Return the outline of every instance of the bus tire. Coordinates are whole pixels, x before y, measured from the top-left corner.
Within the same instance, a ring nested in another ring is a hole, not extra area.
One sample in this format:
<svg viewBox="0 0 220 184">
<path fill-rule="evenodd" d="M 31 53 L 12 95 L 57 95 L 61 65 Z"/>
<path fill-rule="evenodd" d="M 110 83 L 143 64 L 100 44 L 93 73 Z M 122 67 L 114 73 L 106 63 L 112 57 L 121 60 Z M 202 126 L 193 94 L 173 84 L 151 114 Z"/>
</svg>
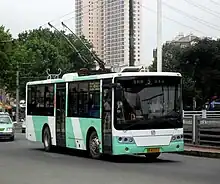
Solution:
<svg viewBox="0 0 220 184">
<path fill-rule="evenodd" d="M 99 147 L 99 143 L 98 136 L 96 131 L 92 131 L 89 137 L 89 143 L 88 147 L 89 149 L 89 153 L 90 157 L 94 158 L 92 159 L 97 159 L 101 158 L 101 155 Z"/>
<path fill-rule="evenodd" d="M 159 157 L 161 153 L 147 153 L 149 154 L 145 154 L 145 157 L 149 160 L 155 160 Z"/>
<path fill-rule="evenodd" d="M 44 128 L 43 133 L 43 139 L 44 149 L 46 152 L 50 152 L 52 149 L 52 147 L 51 134 L 48 126 Z"/>
</svg>

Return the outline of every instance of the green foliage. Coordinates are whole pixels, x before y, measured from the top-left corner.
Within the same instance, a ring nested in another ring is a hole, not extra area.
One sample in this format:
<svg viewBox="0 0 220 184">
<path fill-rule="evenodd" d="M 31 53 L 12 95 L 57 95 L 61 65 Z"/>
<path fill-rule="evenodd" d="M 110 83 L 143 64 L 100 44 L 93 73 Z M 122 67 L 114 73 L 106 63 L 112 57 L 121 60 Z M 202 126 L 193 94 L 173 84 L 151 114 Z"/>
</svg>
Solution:
<svg viewBox="0 0 220 184">
<path fill-rule="evenodd" d="M 17 68 L 19 68 L 20 74 L 20 85 L 21 97 L 24 97 L 25 91 L 25 86 L 26 82 L 34 80 L 46 79 L 47 75 L 45 70 L 50 69 L 50 73 L 58 73 L 58 69 L 61 67 L 62 73 L 73 72 L 83 67 L 87 67 L 89 68 L 94 67 L 94 61 L 90 53 L 85 48 L 81 42 L 72 35 L 68 33 L 67 37 L 74 43 L 74 45 L 86 59 L 89 63 L 83 63 L 83 62 L 61 34 L 55 31 L 51 31 L 50 29 L 42 29 L 40 28 L 20 33 L 15 41 L 2 44 L 2 48 L 3 47 L 11 48 L 8 50 L 3 52 L 2 53 L 0 49 L 0 69 L 2 69 L 7 73 L 2 73 L 1 77 L 2 81 L 7 88 L 8 92 L 13 93 L 15 92 L 16 72 Z M 4 27 L 0 27 L 0 40 L 11 40 L 12 38 L 8 31 L 4 31 Z M 83 37 L 81 38 L 88 47 L 92 50 L 92 45 Z"/>
<path fill-rule="evenodd" d="M 7 72 L 10 67 L 10 61 L 8 55 L 10 55 L 12 48 L 12 43 L 10 42 L 6 42 L 7 40 L 11 40 L 11 33 L 10 35 L 9 30 L 6 30 L 4 26 L 0 26 L 0 72 L 0 89 L 4 81 L 7 76 Z"/>
</svg>

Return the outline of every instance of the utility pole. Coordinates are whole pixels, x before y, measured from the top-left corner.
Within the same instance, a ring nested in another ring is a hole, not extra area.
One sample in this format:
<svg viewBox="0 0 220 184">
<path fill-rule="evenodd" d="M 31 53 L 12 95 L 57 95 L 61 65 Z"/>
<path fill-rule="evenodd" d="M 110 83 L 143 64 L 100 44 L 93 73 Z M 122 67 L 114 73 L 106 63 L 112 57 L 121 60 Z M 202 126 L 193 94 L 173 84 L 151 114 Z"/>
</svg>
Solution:
<svg viewBox="0 0 220 184">
<path fill-rule="evenodd" d="M 19 123 L 19 110 L 20 106 L 19 99 L 19 66 L 17 61 L 17 65 L 16 78 L 16 122 Z"/>
<path fill-rule="evenodd" d="M 162 0 L 157 0 L 157 72 L 162 72 Z"/>
<path fill-rule="evenodd" d="M 134 9 L 133 4 L 133 0 L 129 0 L 129 66 L 134 66 L 134 22 L 133 11 Z"/>
</svg>

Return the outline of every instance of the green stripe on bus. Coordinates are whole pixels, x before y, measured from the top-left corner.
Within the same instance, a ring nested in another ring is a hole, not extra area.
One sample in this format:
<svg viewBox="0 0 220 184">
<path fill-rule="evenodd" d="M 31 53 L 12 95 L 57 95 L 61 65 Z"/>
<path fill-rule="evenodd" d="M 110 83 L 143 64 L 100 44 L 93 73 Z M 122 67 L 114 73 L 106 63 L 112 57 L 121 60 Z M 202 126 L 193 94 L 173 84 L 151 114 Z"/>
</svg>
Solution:
<svg viewBox="0 0 220 184">
<path fill-rule="evenodd" d="M 42 141 L 42 130 L 45 123 L 48 123 L 48 117 L 46 116 L 32 116 L 32 117 L 34 128 L 36 139 L 36 141 Z"/>
<path fill-rule="evenodd" d="M 66 121 L 66 146 L 70 148 L 76 148 L 75 138 L 73 130 L 74 127 L 72 126 L 72 122 L 71 118 L 68 118 L 67 116 Z"/>
<path fill-rule="evenodd" d="M 87 135 L 89 128 L 91 128 L 91 127 L 95 129 L 98 135 L 98 139 L 101 141 L 102 140 L 102 136 L 101 131 L 102 133 L 101 126 L 101 119 L 85 118 L 80 118 L 79 117 L 80 127 L 82 134 L 84 142 L 85 146 L 86 145 L 86 141 Z M 100 150 L 102 154 L 102 147 L 100 144 Z"/>
</svg>

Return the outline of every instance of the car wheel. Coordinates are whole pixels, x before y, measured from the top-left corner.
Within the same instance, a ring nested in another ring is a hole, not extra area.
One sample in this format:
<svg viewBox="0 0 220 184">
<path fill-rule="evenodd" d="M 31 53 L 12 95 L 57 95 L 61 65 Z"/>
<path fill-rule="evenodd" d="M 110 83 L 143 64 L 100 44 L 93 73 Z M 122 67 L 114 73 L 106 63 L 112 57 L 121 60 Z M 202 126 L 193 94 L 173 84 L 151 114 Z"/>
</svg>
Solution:
<svg viewBox="0 0 220 184">
<path fill-rule="evenodd" d="M 14 134 L 10 139 L 10 141 L 14 141 Z"/>
<path fill-rule="evenodd" d="M 43 132 L 43 140 L 44 148 L 46 152 L 50 152 L 52 150 L 52 146 L 51 137 L 50 131 L 48 127 L 46 127 Z"/>
<path fill-rule="evenodd" d="M 94 131 L 90 134 L 89 143 L 89 153 L 91 157 L 95 159 L 99 159 L 101 156 L 100 150 L 99 147 L 100 143 L 99 142 L 97 133 Z"/>
</svg>

